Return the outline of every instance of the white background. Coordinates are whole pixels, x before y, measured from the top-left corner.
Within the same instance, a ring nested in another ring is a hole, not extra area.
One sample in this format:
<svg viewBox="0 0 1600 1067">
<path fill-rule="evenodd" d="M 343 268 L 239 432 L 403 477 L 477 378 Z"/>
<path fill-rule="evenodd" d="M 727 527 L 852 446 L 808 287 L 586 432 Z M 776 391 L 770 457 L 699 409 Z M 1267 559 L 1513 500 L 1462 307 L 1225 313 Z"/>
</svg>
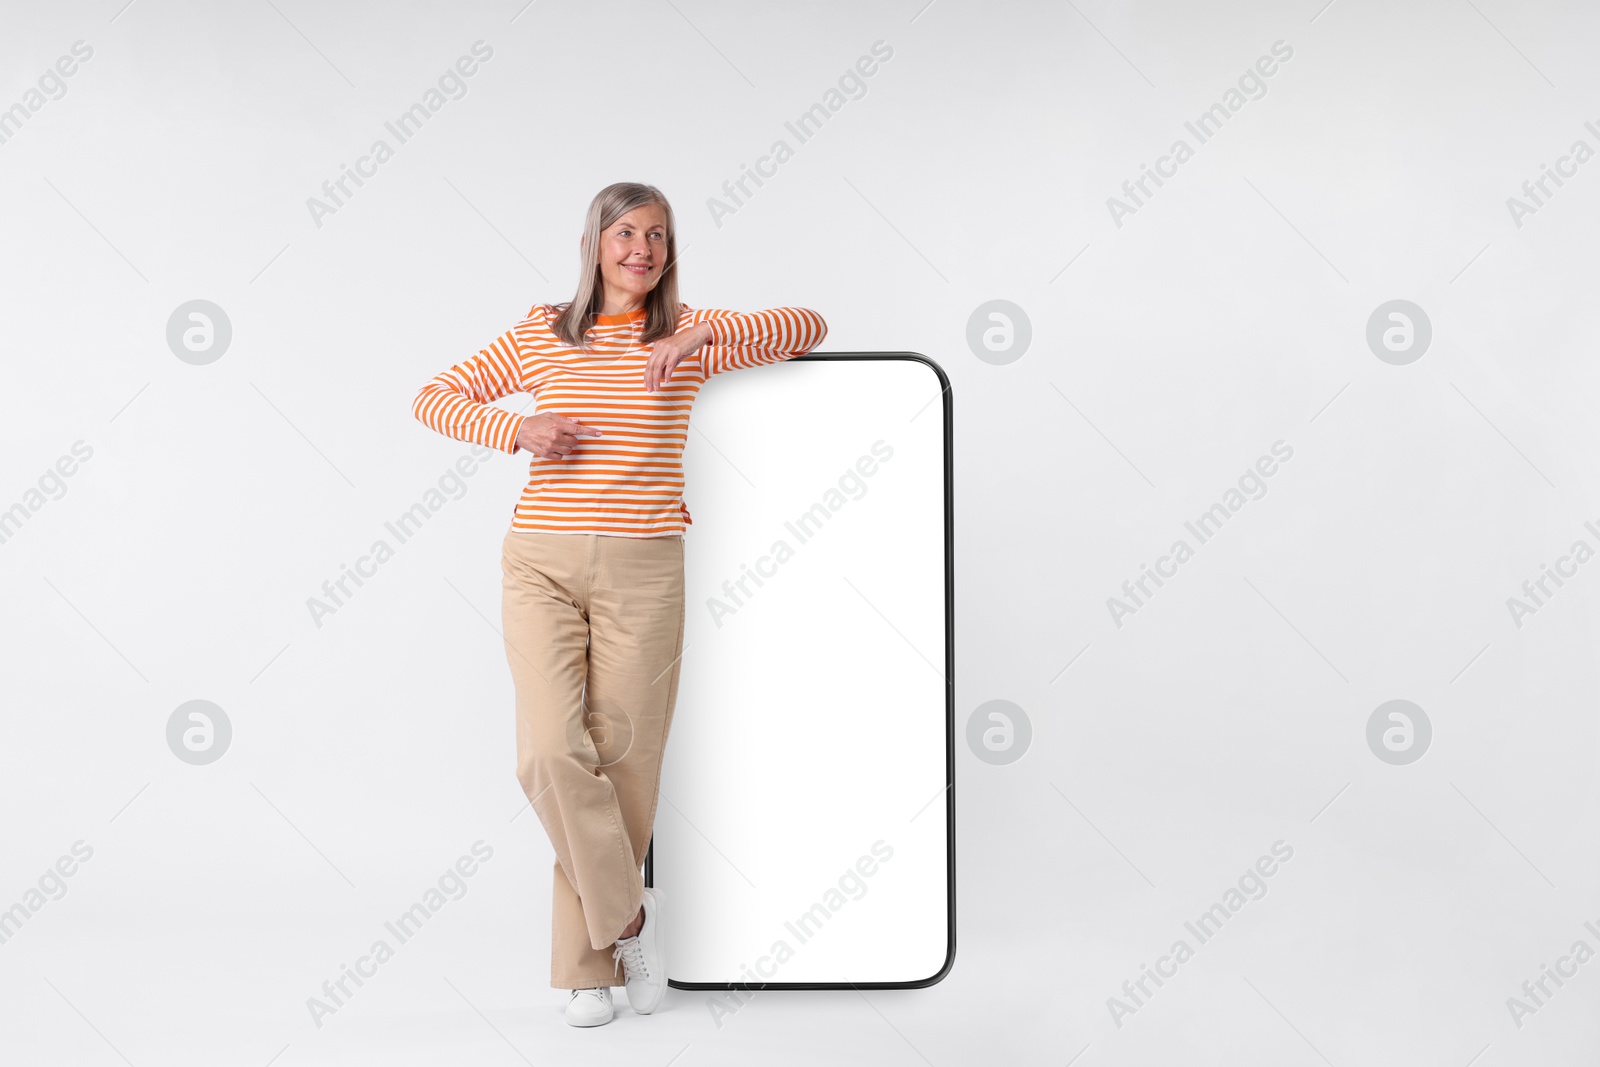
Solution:
<svg viewBox="0 0 1600 1067">
<path fill-rule="evenodd" d="M 1505 602 L 1599 520 L 1592 253 L 1600 163 L 1589 162 L 1519 227 L 1506 203 L 1600 118 L 1592 51 L 1600 14 L 1585 5 L 1472 2 L 933 4 L 345 4 L 109 2 L 7 6 L 0 43 L 0 108 L 15 103 L 79 39 L 95 54 L 0 150 L 5 311 L 0 507 L 11 507 L 80 439 L 94 454 L 0 551 L 4 636 L 0 907 L 10 907 L 79 839 L 95 853 L 0 951 L 0 1060 L 32 1063 L 748 1062 L 1122 1064 L 1578 1064 L 1600 1043 L 1600 962 L 1591 961 L 1518 1027 L 1506 1002 L 1598 923 L 1593 564 L 1517 627 Z M 1032 747 L 1010 765 L 958 754 L 959 949 L 951 976 L 926 991 L 764 993 L 718 1028 L 698 995 L 672 992 L 658 1015 L 572 1032 L 548 983 L 549 848 L 514 779 L 511 686 L 498 635 L 499 548 L 524 471 L 520 459 L 495 455 L 335 614 L 315 626 L 305 604 L 469 451 L 410 418 L 416 388 L 545 301 L 570 298 L 582 212 L 598 188 L 624 178 L 659 185 L 679 215 L 684 300 L 706 308 L 815 307 L 830 324 L 824 351 L 922 351 L 948 370 L 956 404 L 958 726 L 987 700 L 1012 700 L 1032 721 Z M 481 838 L 495 853 L 425 928 L 319 1030 L 304 1003 Z M 339 212 L 314 226 L 306 202 L 480 38 L 495 55 Z M 1105 603 L 1281 439 L 1295 455 L 1136 615 L 1115 626 Z M 1116 226 L 1106 204 L 1281 39 L 1294 55 L 1137 213 Z M 1294 857 L 1133 1015 L 1113 1020 L 1112 998 L 1280 839 Z M 706 205 L 881 39 L 894 57 L 720 227 Z M 189 699 L 216 701 L 235 728 L 230 751 L 208 768 L 185 765 L 166 747 L 166 721 Z M 210 299 L 232 320 L 232 346 L 208 367 L 178 361 L 164 338 L 174 308 Z M 1420 761 L 1391 766 L 1367 748 L 1367 718 L 1391 698 L 1424 707 L 1434 738 Z M 1368 316 L 1394 298 L 1425 309 L 1434 341 L 1417 362 L 1395 367 L 1367 347 Z M 1024 308 L 1033 338 L 1012 363 L 991 364 L 967 347 L 968 318 L 995 298 Z"/>
</svg>

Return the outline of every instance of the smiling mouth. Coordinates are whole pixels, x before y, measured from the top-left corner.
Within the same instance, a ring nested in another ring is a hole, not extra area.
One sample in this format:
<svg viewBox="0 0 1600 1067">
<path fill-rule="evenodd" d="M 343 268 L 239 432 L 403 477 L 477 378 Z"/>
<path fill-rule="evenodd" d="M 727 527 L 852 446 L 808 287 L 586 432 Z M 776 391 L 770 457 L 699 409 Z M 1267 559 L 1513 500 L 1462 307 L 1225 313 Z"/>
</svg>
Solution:
<svg viewBox="0 0 1600 1067">
<path fill-rule="evenodd" d="M 637 265 L 623 264 L 623 268 L 634 274 L 641 275 L 647 274 L 651 268 L 646 265 Z"/>
</svg>

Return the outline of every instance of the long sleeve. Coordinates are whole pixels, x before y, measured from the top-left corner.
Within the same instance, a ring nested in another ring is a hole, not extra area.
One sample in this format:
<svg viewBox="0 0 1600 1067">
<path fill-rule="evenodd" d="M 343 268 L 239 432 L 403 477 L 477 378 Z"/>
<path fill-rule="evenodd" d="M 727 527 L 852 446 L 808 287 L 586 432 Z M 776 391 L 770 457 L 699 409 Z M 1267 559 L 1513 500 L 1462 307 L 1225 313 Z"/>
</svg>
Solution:
<svg viewBox="0 0 1600 1067">
<path fill-rule="evenodd" d="M 515 436 L 525 416 L 491 405 L 491 401 L 522 390 L 521 355 L 514 331 L 508 330 L 473 357 L 442 372 L 422 386 L 413 403 L 413 415 L 426 426 L 454 439 L 488 446 L 510 453 L 516 453 Z"/>
<path fill-rule="evenodd" d="M 707 377 L 726 370 L 774 363 L 804 354 L 818 346 L 827 334 L 827 326 L 820 314 L 807 308 L 785 307 L 747 314 L 718 310 L 701 311 L 697 320 L 710 323 L 713 338 L 700 352 Z"/>
</svg>

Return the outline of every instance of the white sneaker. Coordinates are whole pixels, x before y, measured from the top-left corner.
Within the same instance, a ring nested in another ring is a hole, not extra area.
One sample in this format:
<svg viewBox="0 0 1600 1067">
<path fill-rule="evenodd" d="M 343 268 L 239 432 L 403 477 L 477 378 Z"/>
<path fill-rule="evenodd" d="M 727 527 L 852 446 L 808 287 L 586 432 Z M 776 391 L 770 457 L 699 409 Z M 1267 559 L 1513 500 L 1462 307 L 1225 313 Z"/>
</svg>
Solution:
<svg viewBox="0 0 1600 1067">
<path fill-rule="evenodd" d="M 644 920 L 637 935 L 617 940 L 613 958 L 626 968 L 626 987 L 630 1007 L 638 1014 L 651 1014 L 660 1003 L 667 987 L 664 955 L 665 941 L 662 933 L 661 916 L 664 892 L 652 887 L 645 887 L 642 905 Z"/>
<path fill-rule="evenodd" d="M 610 987 L 598 987 L 572 990 L 566 1010 L 566 1020 L 569 1025 L 584 1027 L 601 1025 L 612 1020 L 614 1011 Z"/>
</svg>

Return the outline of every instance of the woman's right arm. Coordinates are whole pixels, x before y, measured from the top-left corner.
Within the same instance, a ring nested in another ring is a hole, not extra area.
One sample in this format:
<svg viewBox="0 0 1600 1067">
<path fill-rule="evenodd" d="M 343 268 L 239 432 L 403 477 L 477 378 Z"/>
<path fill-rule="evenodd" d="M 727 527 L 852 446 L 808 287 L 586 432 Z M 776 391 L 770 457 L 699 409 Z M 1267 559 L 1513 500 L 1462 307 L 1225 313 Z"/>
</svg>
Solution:
<svg viewBox="0 0 1600 1067">
<path fill-rule="evenodd" d="M 515 454 L 518 429 L 526 417 L 488 403 L 512 393 L 525 391 L 522 381 L 522 355 L 513 330 L 508 330 L 473 357 L 444 371 L 424 384 L 414 399 L 412 413 L 423 424 L 453 439 L 484 445 Z"/>
</svg>

